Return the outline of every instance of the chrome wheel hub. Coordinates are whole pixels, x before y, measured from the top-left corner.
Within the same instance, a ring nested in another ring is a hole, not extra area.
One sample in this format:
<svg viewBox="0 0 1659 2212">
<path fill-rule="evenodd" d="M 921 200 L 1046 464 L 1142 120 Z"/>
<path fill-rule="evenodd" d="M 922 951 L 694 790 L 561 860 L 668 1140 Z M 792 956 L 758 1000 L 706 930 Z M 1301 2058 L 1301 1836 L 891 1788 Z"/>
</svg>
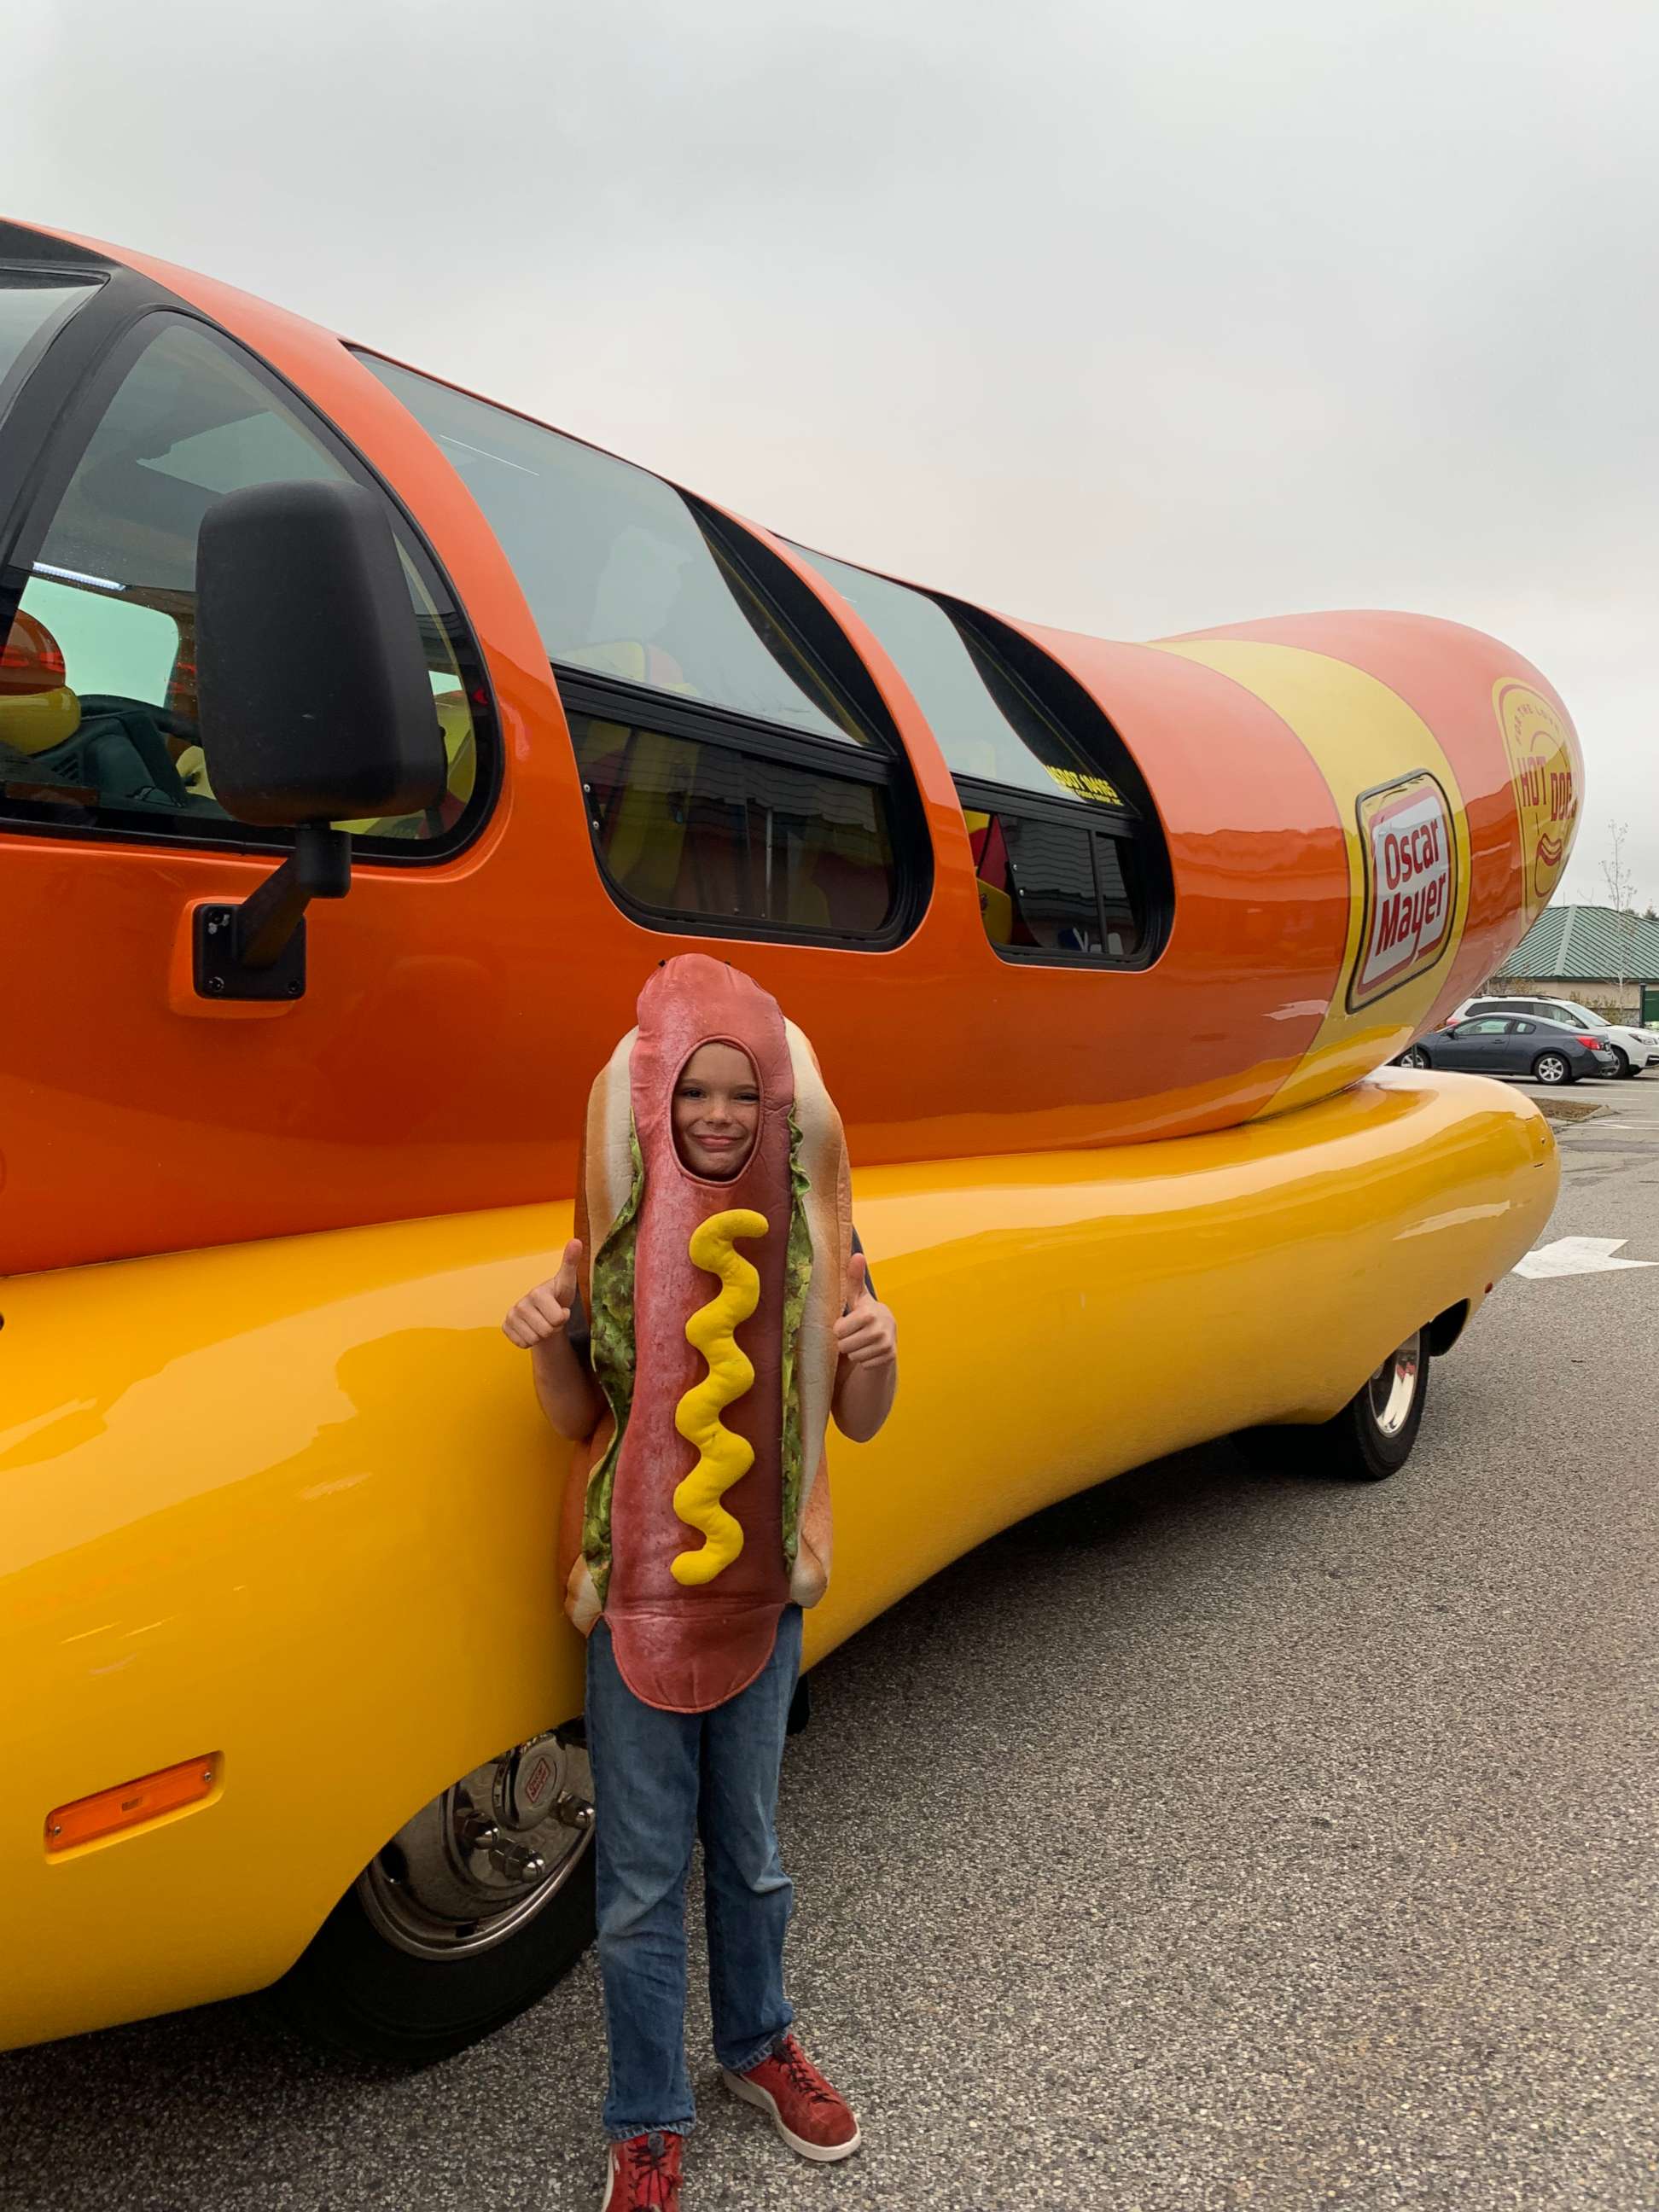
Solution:
<svg viewBox="0 0 1659 2212">
<path fill-rule="evenodd" d="M 419 1957 L 452 1957 L 489 1948 L 516 1931 L 562 1888 L 590 1842 L 593 1818 L 591 1771 L 584 1748 L 562 1743 L 550 1732 L 517 1746 L 463 1778 L 415 1814 L 357 1879 L 357 1893 L 371 1920 L 388 1940 Z"/>
<path fill-rule="evenodd" d="M 1400 1433 L 1408 1418 L 1417 1394 L 1422 1352 L 1421 1332 L 1416 1332 L 1373 1372 L 1367 1389 L 1371 1418 L 1380 1434 L 1392 1438 Z"/>
</svg>

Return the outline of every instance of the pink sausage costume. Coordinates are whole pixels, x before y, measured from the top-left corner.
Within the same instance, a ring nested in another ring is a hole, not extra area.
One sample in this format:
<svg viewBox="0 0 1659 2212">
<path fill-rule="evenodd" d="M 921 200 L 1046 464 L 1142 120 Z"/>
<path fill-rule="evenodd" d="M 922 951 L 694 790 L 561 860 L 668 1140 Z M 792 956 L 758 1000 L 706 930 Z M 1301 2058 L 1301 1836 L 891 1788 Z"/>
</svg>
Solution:
<svg viewBox="0 0 1659 2212">
<path fill-rule="evenodd" d="M 623 1038 L 592 1088 L 577 1210 L 593 1370 L 610 1410 L 572 1463 L 564 1514 L 568 1613 L 586 1634 L 603 1612 L 623 1682 L 644 1703 L 672 1712 L 705 1711 L 740 1692 L 766 1666 L 786 1603 L 816 1604 L 829 1579 L 831 1520 L 823 1443 L 836 1370 L 836 1322 L 841 1313 L 851 1248 L 850 1180 L 842 1128 L 807 1040 L 751 978 L 706 955 L 683 955 L 659 967 L 640 994 L 637 1027 Z M 713 1042 L 738 1047 L 756 1067 L 761 1105 L 756 1145 L 740 1171 L 729 1180 L 702 1179 L 683 1164 L 674 1141 L 671 1109 L 677 1082 L 692 1054 Z"/>
</svg>

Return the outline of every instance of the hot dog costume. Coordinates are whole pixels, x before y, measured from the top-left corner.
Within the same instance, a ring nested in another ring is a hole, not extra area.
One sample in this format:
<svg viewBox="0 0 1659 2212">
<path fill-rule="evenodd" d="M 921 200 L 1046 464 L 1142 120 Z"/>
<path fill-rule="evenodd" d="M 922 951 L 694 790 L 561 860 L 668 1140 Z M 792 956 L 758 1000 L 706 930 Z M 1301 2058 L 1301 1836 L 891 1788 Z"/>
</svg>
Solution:
<svg viewBox="0 0 1659 2212">
<path fill-rule="evenodd" d="M 702 1712 L 738 1693 L 767 1664 L 784 1605 L 817 1603 L 830 1571 L 831 1515 L 823 1444 L 837 1364 L 836 1338 L 851 1249 L 850 1179 L 843 1132 L 809 1042 L 753 980 L 711 957 L 685 954 L 660 966 L 640 994 L 637 1026 L 623 1038 L 592 1087 L 576 1212 L 593 1369 L 608 1410 L 570 1468 L 563 1520 L 567 1613 L 584 1634 L 604 1615 L 622 1679 L 643 1702 L 668 1711 Z M 677 1081 L 701 1045 L 733 1044 L 753 1062 L 760 1091 L 759 1127 L 749 1159 L 730 1180 L 702 1179 L 680 1160 L 671 1113 Z"/>
</svg>

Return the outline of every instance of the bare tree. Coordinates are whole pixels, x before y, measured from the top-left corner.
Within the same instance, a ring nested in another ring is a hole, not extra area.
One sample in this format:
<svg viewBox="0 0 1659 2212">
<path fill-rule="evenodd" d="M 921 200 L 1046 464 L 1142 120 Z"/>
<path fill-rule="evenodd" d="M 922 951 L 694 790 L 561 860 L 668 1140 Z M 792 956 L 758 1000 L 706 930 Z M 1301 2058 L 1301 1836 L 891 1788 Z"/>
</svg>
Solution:
<svg viewBox="0 0 1659 2212">
<path fill-rule="evenodd" d="M 1628 824 L 1608 822 L 1611 855 L 1599 864 L 1616 918 L 1615 935 L 1618 946 L 1619 979 L 1621 994 L 1625 985 L 1636 922 L 1635 908 L 1638 896 L 1632 874 L 1624 860 L 1624 844 L 1628 834 Z"/>
</svg>

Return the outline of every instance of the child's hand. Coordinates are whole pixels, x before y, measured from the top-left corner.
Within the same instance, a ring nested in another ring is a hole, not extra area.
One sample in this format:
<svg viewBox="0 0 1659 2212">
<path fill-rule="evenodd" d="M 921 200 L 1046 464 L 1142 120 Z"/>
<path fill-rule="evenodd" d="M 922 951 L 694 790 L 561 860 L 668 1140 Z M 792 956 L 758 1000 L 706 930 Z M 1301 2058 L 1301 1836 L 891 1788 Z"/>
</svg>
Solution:
<svg viewBox="0 0 1659 2212">
<path fill-rule="evenodd" d="M 556 1275 L 530 1290 L 514 1304 L 502 1323 L 503 1332 L 514 1345 L 528 1350 L 563 1334 L 569 1320 L 578 1286 L 578 1272 L 583 1249 L 580 1241 L 573 1239 L 567 1243 Z"/>
<path fill-rule="evenodd" d="M 846 1310 L 834 1326 L 839 1356 L 854 1368 L 896 1362 L 897 1326 L 892 1311 L 875 1297 L 868 1284 L 867 1263 L 862 1252 L 852 1255 L 846 1285 Z"/>
</svg>

